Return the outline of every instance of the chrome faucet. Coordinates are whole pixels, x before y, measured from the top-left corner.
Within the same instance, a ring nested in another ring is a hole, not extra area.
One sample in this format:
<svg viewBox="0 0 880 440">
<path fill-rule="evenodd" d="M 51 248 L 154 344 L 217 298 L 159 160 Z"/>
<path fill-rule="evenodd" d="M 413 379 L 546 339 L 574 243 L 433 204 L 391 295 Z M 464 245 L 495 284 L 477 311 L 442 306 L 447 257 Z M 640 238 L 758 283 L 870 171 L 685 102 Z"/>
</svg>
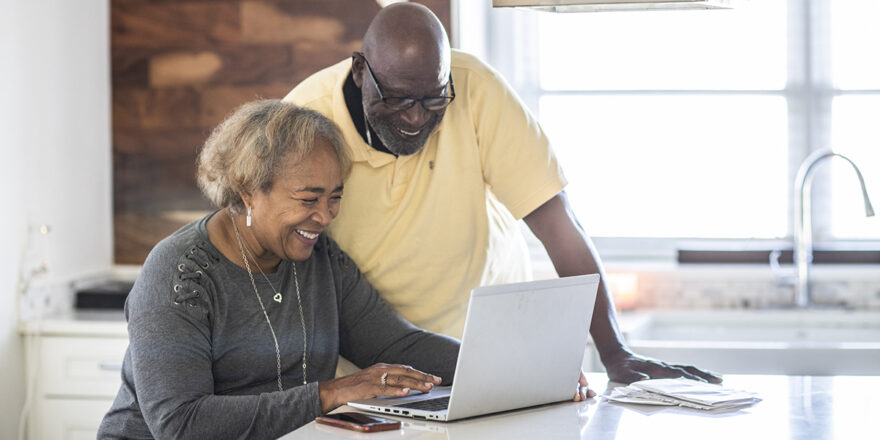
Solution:
<svg viewBox="0 0 880 440">
<path fill-rule="evenodd" d="M 809 273 L 809 268 L 813 258 L 812 251 L 811 196 L 811 191 L 813 172 L 817 164 L 823 160 L 837 156 L 845 160 L 854 168 L 860 184 L 867 218 L 874 216 L 874 210 L 868 195 L 863 176 L 859 169 L 853 161 L 845 156 L 834 152 L 829 149 L 825 149 L 814 152 L 805 159 L 799 168 L 795 182 L 794 219 L 794 260 L 797 267 L 797 277 L 795 285 L 795 306 L 799 308 L 806 308 L 811 304 Z"/>
</svg>

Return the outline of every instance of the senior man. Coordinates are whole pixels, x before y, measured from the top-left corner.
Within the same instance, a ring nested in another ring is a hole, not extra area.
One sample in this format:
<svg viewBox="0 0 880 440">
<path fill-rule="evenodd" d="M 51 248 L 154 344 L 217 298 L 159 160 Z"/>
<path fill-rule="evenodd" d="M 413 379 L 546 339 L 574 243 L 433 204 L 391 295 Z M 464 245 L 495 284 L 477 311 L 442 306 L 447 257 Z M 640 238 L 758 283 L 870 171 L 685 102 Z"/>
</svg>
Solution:
<svg viewBox="0 0 880 440">
<path fill-rule="evenodd" d="M 547 251 L 560 277 L 603 272 L 596 251 L 568 205 L 563 173 L 541 127 L 498 73 L 475 57 L 451 49 L 443 25 L 428 8 L 414 3 L 397 3 L 384 8 L 373 19 L 363 39 L 362 51 L 313 75 L 294 88 L 284 99 L 313 108 L 334 120 L 342 129 L 354 162 L 340 212 L 329 233 L 355 261 L 367 278 L 406 319 L 428 330 L 460 338 L 470 290 L 477 285 L 522 281 L 530 276 L 529 256 L 517 220 L 522 218 Z M 692 366 L 677 366 L 639 356 L 629 351 L 617 327 L 614 307 L 604 282 L 599 288 L 590 331 L 611 380 L 626 383 L 649 378 L 681 376 L 718 383 L 722 378 Z"/>
</svg>

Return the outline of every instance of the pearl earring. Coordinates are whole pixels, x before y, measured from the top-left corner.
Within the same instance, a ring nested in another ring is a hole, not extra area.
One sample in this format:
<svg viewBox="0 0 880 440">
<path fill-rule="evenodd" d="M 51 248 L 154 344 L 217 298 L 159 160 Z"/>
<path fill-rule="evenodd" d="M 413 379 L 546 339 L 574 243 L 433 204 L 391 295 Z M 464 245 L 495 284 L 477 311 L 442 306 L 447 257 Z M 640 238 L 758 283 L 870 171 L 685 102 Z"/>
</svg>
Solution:
<svg viewBox="0 0 880 440">
<path fill-rule="evenodd" d="M 247 208 L 246 221 L 246 225 L 247 227 L 251 227 L 252 225 L 252 212 L 250 207 Z"/>
</svg>

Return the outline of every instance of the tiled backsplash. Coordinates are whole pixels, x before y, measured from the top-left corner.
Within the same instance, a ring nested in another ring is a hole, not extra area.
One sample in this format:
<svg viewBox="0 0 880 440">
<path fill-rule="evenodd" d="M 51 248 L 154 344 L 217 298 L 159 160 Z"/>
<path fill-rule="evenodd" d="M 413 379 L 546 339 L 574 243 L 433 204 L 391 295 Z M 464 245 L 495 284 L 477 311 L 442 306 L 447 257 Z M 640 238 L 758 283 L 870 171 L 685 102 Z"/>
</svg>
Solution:
<svg viewBox="0 0 880 440">
<path fill-rule="evenodd" d="M 783 267 L 783 274 L 774 274 L 767 265 L 689 265 L 607 262 L 605 266 L 607 279 L 618 309 L 746 309 L 785 308 L 793 304 L 793 287 L 785 283 L 793 273 L 792 267 Z M 862 310 L 880 310 L 880 268 L 873 265 L 855 266 L 816 266 L 812 273 L 812 301 L 819 306 L 843 307 Z M 75 285 L 109 277 L 116 279 L 135 280 L 139 270 L 139 266 L 115 266 L 111 272 L 81 278 L 76 282 L 44 284 L 35 283 L 21 299 L 21 318 L 26 319 L 72 308 Z M 556 274 L 549 260 L 538 259 L 532 262 L 535 279 L 554 278 Z"/>
<path fill-rule="evenodd" d="M 22 295 L 20 305 L 20 321 L 27 321 L 39 319 L 73 309 L 73 289 L 71 283 L 55 283 L 57 284 L 33 285 L 26 291 Z"/>
<path fill-rule="evenodd" d="M 776 274 L 768 264 L 703 264 L 653 263 L 605 259 L 603 264 L 616 307 L 620 310 L 645 309 L 754 309 L 791 307 L 794 302 L 794 282 L 795 268 L 791 265 L 782 265 Z M 853 265 L 825 265 L 812 265 L 811 276 L 811 296 L 816 307 L 840 307 L 863 310 L 880 310 L 880 265 L 867 264 Z M 557 275 L 550 260 L 540 243 L 527 229 L 523 227 L 532 262 L 535 279 L 555 278 Z"/>
<path fill-rule="evenodd" d="M 646 270 L 635 267 L 625 268 L 615 265 L 608 269 L 608 277 L 611 281 L 623 275 L 638 277 L 638 287 L 635 299 L 628 304 L 620 304 L 626 308 L 741 308 L 752 309 L 788 307 L 793 304 L 794 287 L 776 279 L 767 267 L 738 268 L 722 267 L 696 269 L 682 266 L 665 270 Z M 846 267 L 828 268 L 823 267 L 814 270 L 811 294 L 813 303 L 820 307 L 827 306 L 880 310 L 880 269 Z M 620 298 L 625 302 L 630 298 Z"/>
<path fill-rule="evenodd" d="M 136 265 L 116 265 L 109 269 L 92 273 L 80 275 L 71 280 L 40 280 L 31 284 L 20 296 L 20 316 L 21 321 L 27 321 L 65 313 L 73 309 L 75 292 L 82 287 L 87 287 L 108 280 L 133 281 L 138 277 L 141 267 Z"/>
</svg>

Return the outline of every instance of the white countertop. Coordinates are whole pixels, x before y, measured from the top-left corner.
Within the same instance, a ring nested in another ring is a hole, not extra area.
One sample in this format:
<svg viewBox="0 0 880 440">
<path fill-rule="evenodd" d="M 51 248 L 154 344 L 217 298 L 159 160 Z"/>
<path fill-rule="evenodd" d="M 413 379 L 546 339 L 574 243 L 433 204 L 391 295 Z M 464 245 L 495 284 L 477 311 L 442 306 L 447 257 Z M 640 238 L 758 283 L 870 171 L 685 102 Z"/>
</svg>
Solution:
<svg viewBox="0 0 880 440">
<path fill-rule="evenodd" d="M 643 405 L 613 403 L 594 398 L 584 402 L 566 402 L 446 423 L 421 421 L 382 415 L 403 421 L 401 430 L 365 434 L 338 428 L 311 423 L 283 437 L 284 440 L 311 439 L 398 439 L 417 438 L 421 440 L 512 439 L 614 439 L 618 440 L 664 438 L 680 440 L 696 439 L 731 440 L 766 439 L 808 439 L 812 440 L 862 438 L 876 432 L 875 419 L 880 412 L 880 376 L 806 376 L 730 375 L 725 377 L 725 386 L 757 392 L 763 401 L 751 407 L 730 412 L 714 413 L 674 407 L 654 407 Z M 593 386 L 603 394 L 611 389 L 604 374 L 590 373 L 588 378 Z M 351 411 L 351 407 L 342 407 L 337 411 Z"/>
<path fill-rule="evenodd" d="M 80 311 L 70 310 L 65 312 L 45 317 L 41 319 L 33 319 L 21 322 L 19 326 L 20 333 L 24 335 L 59 336 L 108 337 L 128 338 L 127 325 L 122 310 L 100 311 Z"/>
<path fill-rule="evenodd" d="M 40 319 L 30 319 L 19 323 L 19 332 L 24 335 L 33 335 L 38 334 L 46 336 L 127 337 L 127 324 L 122 310 L 93 311 L 68 310 L 47 316 Z M 618 314 L 618 321 L 620 329 L 625 333 L 641 324 L 647 317 L 645 313 L 631 312 L 623 312 Z"/>
</svg>

